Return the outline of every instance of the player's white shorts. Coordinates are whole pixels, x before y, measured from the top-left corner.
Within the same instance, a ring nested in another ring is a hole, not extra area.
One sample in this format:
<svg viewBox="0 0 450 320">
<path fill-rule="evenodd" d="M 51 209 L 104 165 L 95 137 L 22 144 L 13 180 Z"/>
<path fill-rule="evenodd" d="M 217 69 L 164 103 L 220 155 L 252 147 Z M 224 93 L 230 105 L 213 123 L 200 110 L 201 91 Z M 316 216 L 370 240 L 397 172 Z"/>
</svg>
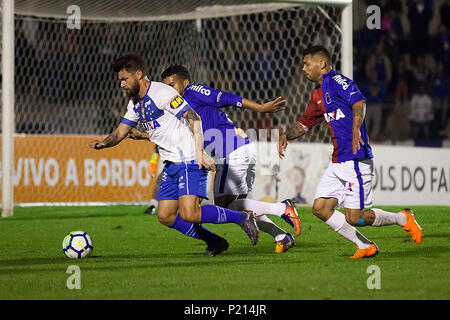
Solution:
<svg viewBox="0 0 450 320">
<path fill-rule="evenodd" d="M 352 209 L 356 209 L 371 208 L 373 200 L 373 194 L 372 181 L 374 168 L 373 159 L 361 159 L 357 160 L 351 160 L 339 163 L 330 163 L 319 183 L 316 190 L 315 199 L 320 198 L 336 198 L 338 201 L 336 208 L 342 207 Z"/>
<path fill-rule="evenodd" d="M 218 163 L 216 166 L 216 173 L 214 179 L 214 197 L 218 197 L 224 195 L 242 195 L 250 193 L 255 179 L 256 155 L 256 149 L 254 144 L 250 143 L 242 146 L 230 153 L 226 163 Z"/>
</svg>

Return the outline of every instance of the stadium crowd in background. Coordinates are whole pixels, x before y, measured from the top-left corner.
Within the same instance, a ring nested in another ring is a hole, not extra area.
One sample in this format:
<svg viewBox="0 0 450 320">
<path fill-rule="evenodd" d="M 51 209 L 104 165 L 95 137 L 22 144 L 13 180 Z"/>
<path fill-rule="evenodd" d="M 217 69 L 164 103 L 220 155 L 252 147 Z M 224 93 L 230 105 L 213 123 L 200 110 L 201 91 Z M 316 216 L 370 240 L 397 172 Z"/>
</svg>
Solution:
<svg viewBox="0 0 450 320">
<path fill-rule="evenodd" d="M 205 20 L 202 33 L 189 33 L 184 21 L 170 26 L 168 22 L 84 23 L 80 30 L 67 30 L 65 24 L 23 17 L 16 24 L 16 114 L 27 115 L 16 119 L 16 133 L 104 134 L 116 126 L 124 111 L 124 99 L 115 86 L 116 79 L 108 67 L 116 56 L 124 52 L 151 52 L 154 63 L 150 64 L 150 74 L 157 74 L 171 63 L 185 64 L 195 70 L 194 65 L 200 63 L 199 69 L 208 73 L 209 85 L 228 91 L 236 91 L 255 100 L 268 100 L 264 95 L 285 97 L 292 112 L 286 114 L 283 122 L 292 122 L 297 108 L 306 108 L 305 98 L 310 94 L 301 73 L 301 51 L 311 45 L 324 45 L 332 54 L 335 69 L 340 70 L 340 48 L 338 36 L 329 20 L 307 15 L 305 10 L 266 14 L 250 14 L 242 18 L 231 17 Z M 450 53 L 450 0 L 367 0 L 354 3 L 354 9 L 359 6 L 364 11 L 362 15 L 354 14 L 354 19 L 367 16 L 365 11 L 369 5 L 379 5 L 381 14 L 381 26 L 379 30 L 367 28 L 366 24 L 354 26 L 354 79 L 360 86 L 368 100 L 367 117 L 371 142 L 402 143 L 415 140 L 415 145 L 441 146 L 443 139 L 450 140 L 449 102 Z M 271 114 L 245 118 L 247 126 L 243 129 L 276 127 L 281 120 Z M 102 84 L 102 96 L 92 83 Z M 256 77 L 259 81 L 251 85 L 248 79 Z M 326 142 L 327 136 L 318 135 L 318 139 Z M 163 43 L 166 49 L 162 50 L 155 43 Z M 117 107 L 111 113 L 111 102 Z"/>
<path fill-rule="evenodd" d="M 416 0 L 397 1 L 389 0 L 366 0 L 366 5 L 378 5 L 381 10 L 381 30 L 368 29 L 366 25 L 354 31 L 355 54 L 354 59 L 354 79 L 360 83 L 365 83 L 363 90 L 368 99 L 367 116 L 370 137 L 373 142 L 389 140 L 393 142 L 414 139 L 416 145 L 441 146 L 443 139 L 450 139 L 449 102 L 450 54 L 450 1 Z M 434 33 L 430 31 L 430 25 L 433 19 L 436 25 Z"/>
</svg>

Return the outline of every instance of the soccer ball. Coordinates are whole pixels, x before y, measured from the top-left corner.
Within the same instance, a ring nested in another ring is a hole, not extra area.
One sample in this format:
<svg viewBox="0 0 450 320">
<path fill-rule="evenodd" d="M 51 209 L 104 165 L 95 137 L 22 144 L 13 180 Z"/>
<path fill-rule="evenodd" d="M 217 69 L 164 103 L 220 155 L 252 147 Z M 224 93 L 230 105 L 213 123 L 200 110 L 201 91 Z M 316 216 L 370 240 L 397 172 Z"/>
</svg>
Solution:
<svg viewBox="0 0 450 320">
<path fill-rule="evenodd" d="M 69 258 L 74 259 L 80 259 L 85 257 L 89 255 L 93 250 L 92 241 L 90 237 L 86 232 L 80 231 L 74 231 L 67 234 L 63 241 L 62 246 L 63 251 L 65 255 Z"/>
</svg>

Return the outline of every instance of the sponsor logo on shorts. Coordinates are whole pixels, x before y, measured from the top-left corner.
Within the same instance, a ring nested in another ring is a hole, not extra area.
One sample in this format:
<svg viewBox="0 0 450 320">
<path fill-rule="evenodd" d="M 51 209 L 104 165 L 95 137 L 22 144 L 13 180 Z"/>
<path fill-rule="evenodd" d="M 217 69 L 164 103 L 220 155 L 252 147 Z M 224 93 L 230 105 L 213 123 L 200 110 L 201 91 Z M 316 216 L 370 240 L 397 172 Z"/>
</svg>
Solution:
<svg viewBox="0 0 450 320">
<path fill-rule="evenodd" d="M 354 186 L 354 183 L 349 183 L 349 185 L 346 190 L 347 191 L 353 191 L 352 187 Z"/>
</svg>

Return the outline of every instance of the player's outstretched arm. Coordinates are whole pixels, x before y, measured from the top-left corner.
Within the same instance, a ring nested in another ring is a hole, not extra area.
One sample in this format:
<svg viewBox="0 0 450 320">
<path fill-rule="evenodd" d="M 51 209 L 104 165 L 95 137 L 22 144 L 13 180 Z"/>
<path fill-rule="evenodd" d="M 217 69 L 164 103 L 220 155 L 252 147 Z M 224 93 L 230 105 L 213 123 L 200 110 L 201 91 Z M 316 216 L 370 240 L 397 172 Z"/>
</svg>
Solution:
<svg viewBox="0 0 450 320">
<path fill-rule="evenodd" d="M 286 100 L 284 100 L 281 96 L 271 101 L 261 104 L 252 101 L 245 98 L 242 99 L 242 107 L 245 108 L 255 111 L 263 113 L 273 113 L 285 110 Z"/>
<path fill-rule="evenodd" d="M 149 140 L 149 136 L 147 132 L 142 132 L 134 128 L 132 128 L 128 134 L 127 136 L 129 139 L 140 140 Z"/>
<path fill-rule="evenodd" d="M 91 148 L 99 150 L 105 148 L 113 147 L 114 146 L 121 142 L 128 134 L 132 127 L 122 123 L 120 123 L 119 126 L 102 141 L 96 140 L 94 140 L 88 143 L 88 147 Z"/>
<path fill-rule="evenodd" d="M 278 151 L 280 159 L 284 159 L 284 153 L 287 147 L 289 139 L 290 140 L 294 140 L 304 135 L 305 134 L 305 130 L 303 126 L 300 122 L 298 122 L 292 126 L 287 132 L 279 136 Z"/>
<path fill-rule="evenodd" d="M 196 161 L 199 166 L 199 170 L 203 166 L 208 169 L 215 171 L 215 163 L 213 159 L 209 155 L 204 152 L 204 142 L 202 124 L 200 116 L 192 109 L 190 108 L 183 114 L 183 118 L 187 119 L 190 123 L 190 127 L 194 135 L 195 149 L 195 155 Z"/>
<path fill-rule="evenodd" d="M 356 102 L 352 107 L 353 113 L 352 136 L 352 150 L 353 154 L 356 154 L 359 149 L 360 151 L 360 144 L 364 146 L 364 142 L 361 137 L 360 132 L 360 128 L 365 117 L 365 114 L 366 104 L 364 100 L 363 100 Z"/>
</svg>

